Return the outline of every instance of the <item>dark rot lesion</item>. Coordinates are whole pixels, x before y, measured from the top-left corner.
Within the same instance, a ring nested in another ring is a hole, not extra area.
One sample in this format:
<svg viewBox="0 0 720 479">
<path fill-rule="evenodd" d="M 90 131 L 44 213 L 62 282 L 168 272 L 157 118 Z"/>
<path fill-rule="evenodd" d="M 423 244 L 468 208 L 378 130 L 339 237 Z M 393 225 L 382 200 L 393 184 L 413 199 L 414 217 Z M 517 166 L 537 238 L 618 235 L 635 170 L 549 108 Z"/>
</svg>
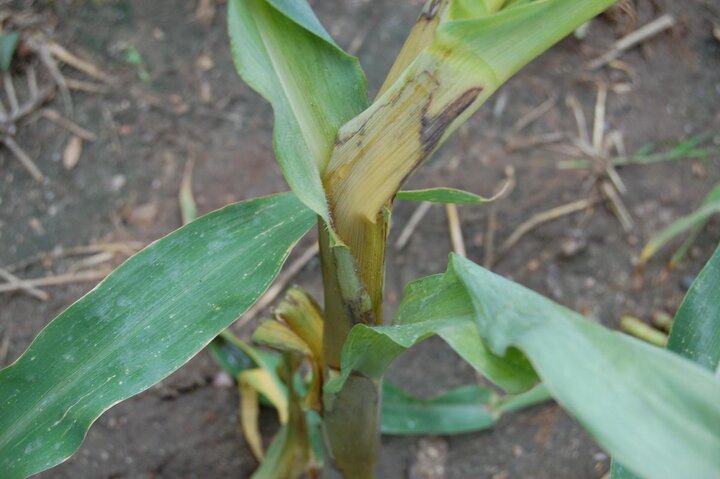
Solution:
<svg viewBox="0 0 720 479">
<path fill-rule="evenodd" d="M 443 3 L 447 0 L 433 0 L 427 4 L 422 11 L 420 15 L 420 19 L 423 20 L 430 21 L 436 17 L 440 11 Z"/>
<path fill-rule="evenodd" d="M 433 152 L 438 145 L 443 136 L 454 120 L 458 118 L 463 112 L 469 108 L 478 97 L 482 91 L 482 87 L 474 87 L 467 90 L 460 96 L 446 107 L 438 114 L 431 116 L 428 115 L 428 110 L 432 102 L 432 95 L 423 108 L 421 119 L 420 132 L 420 140 L 425 156 Z"/>
</svg>

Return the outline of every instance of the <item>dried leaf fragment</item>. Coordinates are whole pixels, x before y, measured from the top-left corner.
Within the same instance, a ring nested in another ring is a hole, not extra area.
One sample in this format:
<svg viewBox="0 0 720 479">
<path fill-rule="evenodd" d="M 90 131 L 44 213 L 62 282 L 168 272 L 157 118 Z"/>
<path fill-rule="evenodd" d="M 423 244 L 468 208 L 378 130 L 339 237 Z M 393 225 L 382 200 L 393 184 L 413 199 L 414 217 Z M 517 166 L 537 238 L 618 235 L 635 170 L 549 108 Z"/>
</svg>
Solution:
<svg viewBox="0 0 720 479">
<path fill-rule="evenodd" d="M 83 140 L 77 135 L 73 135 L 69 140 L 64 150 L 63 155 L 63 165 L 66 170 L 70 170 L 74 168 L 77 164 L 80 158 L 82 151 L 83 144 Z"/>
</svg>

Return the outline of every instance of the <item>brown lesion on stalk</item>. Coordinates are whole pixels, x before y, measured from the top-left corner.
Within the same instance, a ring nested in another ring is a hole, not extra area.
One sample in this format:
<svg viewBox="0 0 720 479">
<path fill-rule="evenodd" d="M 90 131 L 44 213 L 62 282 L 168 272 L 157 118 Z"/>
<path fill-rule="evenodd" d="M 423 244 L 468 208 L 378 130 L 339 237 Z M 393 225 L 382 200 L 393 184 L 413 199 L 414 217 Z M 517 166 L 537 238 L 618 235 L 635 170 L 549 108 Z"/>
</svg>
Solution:
<svg viewBox="0 0 720 479">
<path fill-rule="evenodd" d="M 475 87 L 466 91 L 438 114 L 431 116 L 427 115 L 429 107 L 432 103 L 433 97 L 431 93 L 429 100 L 423 108 L 421 119 L 420 135 L 420 139 L 425 157 L 432 153 L 438 145 L 443 136 L 452 123 L 473 104 L 482 91 L 482 87 Z"/>
<path fill-rule="evenodd" d="M 424 20 L 429 21 L 433 20 L 439 13 L 444 0 L 432 0 L 426 4 L 422 11 L 420 15 L 420 20 Z"/>
</svg>

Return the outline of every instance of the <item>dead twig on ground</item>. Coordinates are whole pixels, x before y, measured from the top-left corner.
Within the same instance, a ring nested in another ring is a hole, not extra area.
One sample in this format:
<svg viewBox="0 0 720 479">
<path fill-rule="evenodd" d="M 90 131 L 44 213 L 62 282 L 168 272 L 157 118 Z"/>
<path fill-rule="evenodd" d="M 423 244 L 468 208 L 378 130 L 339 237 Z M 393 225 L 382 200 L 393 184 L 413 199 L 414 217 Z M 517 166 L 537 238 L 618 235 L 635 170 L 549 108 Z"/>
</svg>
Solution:
<svg viewBox="0 0 720 479">
<path fill-rule="evenodd" d="M 87 93 L 100 94 L 107 94 L 111 89 L 109 85 L 75 79 L 71 78 L 66 78 L 66 83 L 69 89 L 72 90 L 82 91 Z"/>
<path fill-rule="evenodd" d="M 464 257 L 467 256 L 465 244 L 463 238 L 461 223 L 460 223 L 457 205 L 451 203 L 445 204 L 446 210 L 450 237 L 453 250 L 456 254 Z"/>
<path fill-rule="evenodd" d="M 524 136 L 517 136 L 509 138 L 506 142 L 505 147 L 505 151 L 509 153 L 516 151 L 523 150 L 559 142 L 567 138 L 568 134 L 564 132 L 552 132 L 543 134 L 523 137 Z"/>
<path fill-rule="evenodd" d="M 20 290 L 42 301 L 47 301 L 50 295 L 46 292 L 34 287 L 26 282 L 15 276 L 3 268 L 0 268 L 0 276 L 9 284 L 15 286 Z"/>
<path fill-rule="evenodd" d="M 7 135 L 2 138 L 2 142 L 13 154 L 21 163 L 34 179 L 39 182 L 43 181 L 44 177 L 42 173 L 35 163 L 30 157 L 11 136 Z"/>
<path fill-rule="evenodd" d="M 49 73 L 58 89 L 63 100 L 65 110 L 68 115 L 72 116 L 73 112 L 73 104 L 71 95 L 65 78 L 52 55 L 47 44 L 41 44 L 36 50 L 37 53 L 41 61 Z"/>
<path fill-rule="evenodd" d="M 625 232 L 630 232 L 634 225 L 632 218 L 613 185 L 608 180 L 602 180 L 600 186 L 605 197 L 609 202 L 612 210 L 618 219 Z"/>
<path fill-rule="evenodd" d="M 665 14 L 618 40 L 609 51 L 587 64 L 588 69 L 593 70 L 601 67 L 616 59 L 626 51 L 635 46 L 674 26 L 675 24 L 675 18 L 669 14 Z"/>
<path fill-rule="evenodd" d="M 394 246 L 396 251 L 400 251 L 406 246 L 417 227 L 429 210 L 432 205 L 430 202 L 421 202 L 412 214 L 407 223 L 401 232 Z"/>
<path fill-rule="evenodd" d="M 527 113 L 516 122 L 511 129 L 511 133 L 517 134 L 531 124 L 539 119 L 551 110 L 556 104 L 558 99 L 557 94 L 553 93 L 550 97 Z"/>
<path fill-rule="evenodd" d="M 610 203 L 610 209 L 617 218 L 625 231 L 629 232 L 633 226 L 632 217 L 622 201 L 622 196 L 628 192 L 609 154 L 613 148 L 617 154 L 626 155 L 622 135 L 619 131 L 605 132 L 608 92 L 608 86 L 603 82 L 597 82 L 597 94 L 594 110 L 592 130 L 589 134 L 588 125 L 581 107 L 576 97 L 570 95 L 567 100 L 568 106 L 572 109 L 578 130 L 578 138 L 573 141 L 571 145 L 557 145 L 565 147 L 563 153 L 569 156 L 584 156 L 588 159 L 585 163 L 592 168 L 592 182 L 596 184 L 601 194 Z"/>
<path fill-rule="evenodd" d="M 515 230 L 503 243 L 498 251 L 498 256 L 503 256 L 528 233 L 538 227 L 546 223 L 574 213 L 588 209 L 597 203 L 597 199 L 582 199 L 544 211 L 533 216 L 518 226 Z"/>
<path fill-rule="evenodd" d="M 44 252 L 36 254 L 20 262 L 10 265 L 5 266 L 4 269 L 11 273 L 24 269 L 39 262 L 50 261 L 67 257 L 72 256 L 95 254 L 106 252 L 130 256 L 144 247 L 144 244 L 140 242 L 118 242 L 116 243 L 102 243 L 64 248 L 61 247 L 49 252 Z"/>
<path fill-rule="evenodd" d="M 32 97 L 22 104 L 15 113 L 11 115 L 8 121 L 12 123 L 17 123 L 41 107 L 52 99 L 54 95 L 54 89 L 49 86 L 44 86 L 37 91 L 37 95 Z"/>
<path fill-rule="evenodd" d="M 109 274 L 109 270 L 93 270 L 74 273 L 52 275 L 40 278 L 26 279 L 22 280 L 22 286 L 15 283 L 4 284 L 0 284 L 0 293 L 6 293 L 15 291 L 29 287 L 41 287 L 54 286 L 75 283 L 92 281 L 105 278 Z"/>
<path fill-rule="evenodd" d="M 96 266 L 111 260 L 115 257 L 115 253 L 110 251 L 105 251 L 93 255 L 83 259 L 74 263 L 68 268 L 67 272 L 70 273 L 86 269 L 91 267 Z"/>
<path fill-rule="evenodd" d="M 47 47 L 49 52 L 52 57 L 95 79 L 109 84 L 112 83 L 112 78 L 104 72 L 98 67 L 92 63 L 77 56 L 69 51 L 61 45 L 55 42 L 48 42 Z"/>
<path fill-rule="evenodd" d="M 3 74 L 3 84 L 8 100 L 10 107 L 10 112 L 11 116 L 15 115 L 19 109 L 19 105 L 11 74 L 8 71 Z"/>
<path fill-rule="evenodd" d="M 96 140 L 97 136 L 92 132 L 61 116 L 57 110 L 45 108 L 40 111 L 40 116 L 64 128 L 85 141 L 92 142 Z"/>
</svg>

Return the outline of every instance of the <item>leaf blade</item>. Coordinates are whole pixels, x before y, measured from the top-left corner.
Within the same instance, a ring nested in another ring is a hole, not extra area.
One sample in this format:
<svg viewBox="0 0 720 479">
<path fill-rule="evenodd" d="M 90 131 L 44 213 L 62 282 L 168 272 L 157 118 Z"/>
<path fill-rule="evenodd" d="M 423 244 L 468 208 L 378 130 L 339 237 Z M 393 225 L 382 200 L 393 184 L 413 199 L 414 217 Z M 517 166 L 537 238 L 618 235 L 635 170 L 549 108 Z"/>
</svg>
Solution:
<svg viewBox="0 0 720 479">
<path fill-rule="evenodd" d="M 149 387 L 185 363 L 250 306 L 271 283 L 295 242 L 307 232 L 314 223 L 314 215 L 291 194 L 282 194 L 234 204 L 205 216 L 156 242 L 127 261 L 93 290 L 50 323 L 16 362 L 0 372 L 0 403 L 4 412 L 0 417 L 0 467 L 7 478 L 23 477 L 53 466 L 71 455 L 79 447 L 91 423 L 109 407 Z M 239 291 L 231 291 L 226 282 L 243 276 L 246 280 Z"/>
<path fill-rule="evenodd" d="M 482 204 L 494 201 L 503 193 L 505 189 L 492 197 L 485 197 L 469 192 L 453 188 L 438 187 L 434 188 L 411 190 L 406 190 L 398 192 L 396 199 L 404 201 L 412 201 L 419 202 L 426 201 L 434 203 L 447 204 Z"/>
<path fill-rule="evenodd" d="M 691 230 L 691 237 L 696 236 L 706 223 L 711 216 L 720 213 L 720 184 L 717 184 L 705 198 L 702 205 L 697 209 L 691 213 L 676 220 L 655 236 L 648 242 L 641 252 L 639 260 L 641 265 L 646 263 L 653 256 L 667 243 L 677 236 L 688 230 Z M 689 247 L 686 242 L 673 257 L 673 262 L 677 262 L 684 254 L 684 250 Z"/>
<path fill-rule="evenodd" d="M 521 349 L 528 357 L 554 397 L 584 425 L 602 446 L 628 467 L 646 477 L 668 478 L 677 477 L 712 477 L 720 468 L 720 459 L 716 454 L 720 446 L 720 406 L 714 398 L 720 397 L 720 383 L 711 374 L 680 357 L 621 334 L 607 330 L 533 292 L 485 270 L 465 259 L 452 256 L 453 270 L 470 294 L 481 334 L 488 340 L 489 347 L 498 354 L 510 346 Z"/>
<path fill-rule="evenodd" d="M 667 348 L 687 358 L 711 371 L 716 371 L 720 363 L 720 302 L 718 296 L 720 289 L 720 247 L 718 247 L 708 262 L 702 270 L 686 295 L 678 311 L 670 334 Z"/>
<path fill-rule="evenodd" d="M 271 0 L 231 0 L 228 4 L 228 24 L 234 61 L 239 74 L 248 84 L 272 104 L 275 116 L 274 143 L 277 159 L 291 188 L 305 204 L 328 221 L 328 212 L 320 175 L 329 159 L 339 127 L 366 108 L 368 103 L 365 78 L 357 59 L 341 51 L 323 28 L 305 1 Z"/>
<path fill-rule="evenodd" d="M 423 434 L 450 435 L 480 431 L 489 428 L 494 425 L 503 413 L 529 407 L 546 401 L 551 398 L 544 387 L 540 385 L 523 394 L 500 397 L 492 388 L 476 385 L 460 386 L 428 400 L 416 398 L 384 380 L 381 425 L 382 433 L 393 435 L 419 435 Z"/>
<path fill-rule="evenodd" d="M 720 304 L 715 297 L 720 289 L 720 247 L 718 247 L 695 281 L 686 295 L 676 315 L 666 349 L 675 352 L 708 369 L 711 373 L 719 370 L 720 364 Z M 614 459 L 612 463 L 611 475 L 612 479 L 634 479 L 638 478 L 630 470 Z"/>
</svg>

